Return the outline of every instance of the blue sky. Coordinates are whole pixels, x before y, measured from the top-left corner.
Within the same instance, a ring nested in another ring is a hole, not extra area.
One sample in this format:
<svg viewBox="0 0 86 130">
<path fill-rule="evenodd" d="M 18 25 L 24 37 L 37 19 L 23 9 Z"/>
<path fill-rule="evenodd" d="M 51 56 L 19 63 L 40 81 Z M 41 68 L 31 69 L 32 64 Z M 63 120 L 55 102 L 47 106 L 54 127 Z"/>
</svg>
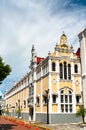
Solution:
<svg viewBox="0 0 86 130">
<path fill-rule="evenodd" d="M 34 44 L 36 49 L 37 55 L 40 56 L 45 57 L 47 56 L 49 51 L 53 52 L 56 43 L 59 43 L 60 37 L 63 31 L 64 31 L 68 38 L 69 44 L 73 45 L 75 52 L 79 46 L 79 43 L 77 35 L 85 28 L 86 28 L 86 1 L 84 0 L 32 0 L 0 0 L 0 51 L 0 55 L 4 60 L 5 63 L 10 64 L 12 71 L 10 75 L 5 79 L 3 83 L 0 87 L 0 89 L 4 94 L 4 92 L 12 87 L 14 81 L 19 81 L 29 70 L 29 66 L 31 55 L 31 50 L 32 44 Z M 46 50 L 45 48 L 46 45 Z"/>
</svg>

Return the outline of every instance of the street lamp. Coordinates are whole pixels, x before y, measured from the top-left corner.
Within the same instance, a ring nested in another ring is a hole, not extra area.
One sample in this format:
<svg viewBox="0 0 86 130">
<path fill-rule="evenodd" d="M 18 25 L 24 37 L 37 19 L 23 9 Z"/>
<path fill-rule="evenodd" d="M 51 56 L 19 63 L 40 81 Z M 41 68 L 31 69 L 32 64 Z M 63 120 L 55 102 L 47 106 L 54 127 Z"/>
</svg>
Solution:
<svg viewBox="0 0 86 130">
<path fill-rule="evenodd" d="M 44 91 L 46 92 L 46 96 L 47 100 L 46 98 L 47 104 L 47 124 L 49 124 L 49 89 Z"/>
</svg>

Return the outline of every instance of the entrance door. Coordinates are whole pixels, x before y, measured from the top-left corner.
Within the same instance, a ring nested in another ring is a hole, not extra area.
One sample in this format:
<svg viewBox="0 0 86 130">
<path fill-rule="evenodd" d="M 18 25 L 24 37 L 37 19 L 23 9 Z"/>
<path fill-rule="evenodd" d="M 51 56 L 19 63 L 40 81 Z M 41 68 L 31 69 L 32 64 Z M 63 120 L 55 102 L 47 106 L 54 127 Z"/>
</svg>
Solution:
<svg viewBox="0 0 86 130">
<path fill-rule="evenodd" d="M 33 108 L 29 108 L 30 119 L 33 120 Z"/>
</svg>

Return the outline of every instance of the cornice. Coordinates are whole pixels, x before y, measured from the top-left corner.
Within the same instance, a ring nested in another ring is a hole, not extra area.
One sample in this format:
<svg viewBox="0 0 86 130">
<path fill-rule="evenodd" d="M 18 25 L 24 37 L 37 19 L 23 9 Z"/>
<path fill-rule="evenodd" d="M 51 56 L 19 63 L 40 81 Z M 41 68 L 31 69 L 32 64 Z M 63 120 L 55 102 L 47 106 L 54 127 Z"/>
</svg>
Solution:
<svg viewBox="0 0 86 130">
<path fill-rule="evenodd" d="M 73 51 L 73 48 L 67 49 L 69 48 L 58 48 L 60 47 L 54 49 L 59 52 L 61 52 L 65 53 L 63 52 L 68 53 L 73 53 L 74 49 Z"/>
<path fill-rule="evenodd" d="M 85 38 L 86 36 L 86 27 L 83 31 L 78 34 L 79 40 L 80 42 L 84 36 Z"/>
</svg>

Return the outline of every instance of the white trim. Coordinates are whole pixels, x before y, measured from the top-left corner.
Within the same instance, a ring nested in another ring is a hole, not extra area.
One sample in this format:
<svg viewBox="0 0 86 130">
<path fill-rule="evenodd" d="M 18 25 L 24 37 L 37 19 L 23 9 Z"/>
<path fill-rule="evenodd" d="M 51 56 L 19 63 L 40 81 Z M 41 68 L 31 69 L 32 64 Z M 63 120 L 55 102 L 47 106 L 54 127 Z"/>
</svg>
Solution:
<svg viewBox="0 0 86 130">
<path fill-rule="evenodd" d="M 52 94 L 52 88 L 51 83 L 52 85 L 51 78 L 51 73 L 49 73 L 48 78 L 49 78 L 48 82 L 49 94 L 49 113 L 53 112 L 52 111 L 52 97 L 51 92 Z M 49 60 L 48 64 L 49 62 L 49 69 L 52 69 L 51 68 L 51 60 Z M 49 123 L 51 123 L 51 116 L 50 115 L 49 120 L 50 118 Z M 52 70 L 48 70 L 50 71 Z"/>
<path fill-rule="evenodd" d="M 43 89 L 42 88 L 42 78 L 41 80 L 41 87 L 40 85 L 41 89 L 40 87 L 41 91 L 40 102 L 41 106 L 40 104 L 41 110 L 42 113 L 42 93 Z M 42 75 L 42 66 L 41 68 L 41 77 Z"/>
<path fill-rule="evenodd" d="M 56 72 L 59 73 L 59 63 L 57 59 L 56 64 Z"/>
<path fill-rule="evenodd" d="M 72 85 L 73 91 L 73 98 L 72 96 L 73 104 L 73 112 L 76 113 L 76 100 L 75 89 L 74 76 L 72 76 L 72 83 L 73 87 Z"/>
<path fill-rule="evenodd" d="M 53 72 L 52 71 L 51 68 L 52 70 L 51 63 L 51 59 L 49 59 L 48 64 L 49 72 Z"/>
<path fill-rule="evenodd" d="M 36 121 L 36 104 L 35 106 L 36 102 L 36 82 L 34 82 L 33 86 L 34 84 L 34 105 L 33 112 L 34 110 L 33 115 L 33 120 Z M 36 70 L 34 73 L 34 81 L 36 78 Z"/>
</svg>

